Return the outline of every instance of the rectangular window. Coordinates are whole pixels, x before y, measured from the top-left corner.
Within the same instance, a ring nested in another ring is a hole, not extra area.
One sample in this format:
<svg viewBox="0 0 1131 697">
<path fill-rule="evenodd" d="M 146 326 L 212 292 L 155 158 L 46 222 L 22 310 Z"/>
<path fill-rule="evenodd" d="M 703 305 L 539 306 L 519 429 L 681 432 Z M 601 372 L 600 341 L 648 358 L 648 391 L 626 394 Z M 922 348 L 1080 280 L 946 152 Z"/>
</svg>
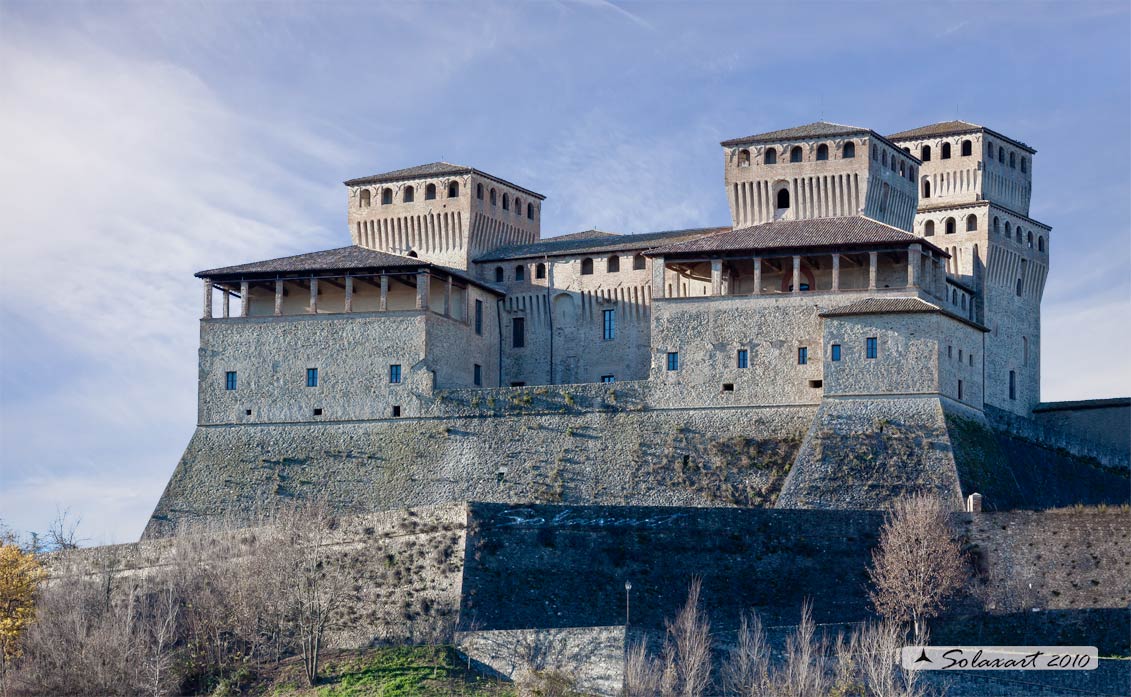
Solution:
<svg viewBox="0 0 1131 697">
<path fill-rule="evenodd" d="M 615 310 L 610 309 L 603 311 L 603 339 L 607 341 L 615 338 Z"/>
<path fill-rule="evenodd" d="M 877 338 L 873 337 L 866 338 L 866 359 L 875 359 L 877 356 Z"/>
<path fill-rule="evenodd" d="M 1016 373 L 1012 369 L 1009 373 L 1009 399 L 1016 400 Z"/>
<path fill-rule="evenodd" d="M 678 352 L 667 352 L 667 371 L 674 371 L 678 370 L 679 366 L 679 356 Z"/>
<path fill-rule="evenodd" d="M 307 387 L 318 387 L 318 368 L 308 368 L 306 372 L 306 383 Z"/>
<path fill-rule="evenodd" d="M 799 365 L 807 365 L 807 347 L 798 347 L 798 357 L 797 361 Z"/>
<path fill-rule="evenodd" d="M 958 353 L 958 360 L 960 363 L 963 362 L 964 358 L 964 350 L 959 348 Z"/>
<path fill-rule="evenodd" d="M 601 375 L 601 383 L 615 383 L 615 375 Z"/>
<path fill-rule="evenodd" d="M 747 369 L 749 364 L 748 359 L 748 349 L 741 349 L 737 351 L 737 368 L 742 369 Z"/>
<path fill-rule="evenodd" d="M 520 317 L 512 318 L 512 346 L 515 348 L 521 348 L 525 346 L 525 319 Z"/>
<path fill-rule="evenodd" d="M 837 344 L 832 344 L 830 352 L 831 361 L 841 361 L 841 345 Z"/>
<path fill-rule="evenodd" d="M 957 382 L 957 398 L 962 401 L 963 398 L 963 382 L 960 378 Z"/>
<path fill-rule="evenodd" d="M 225 375 L 225 390 L 237 390 L 237 371 L 227 371 Z"/>
<path fill-rule="evenodd" d="M 473 369 L 473 382 L 475 386 L 482 386 L 482 367 L 478 364 L 474 364 Z"/>
<path fill-rule="evenodd" d="M 401 409 L 400 405 L 392 405 L 392 417 L 397 418 L 401 417 Z"/>
<path fill-rule="evenodd" d="M 972 367 L 974 366 L 974 355 L 975 354 L 972 353 L 968 354 L 968 358 L 969 366 Z"/>
<path fill-rule="evenodd" d="M 952 358 L 953 356 L 952 350 L 952 346 L 948 345 L 947 348 L 947 355 L 948 359 Z"/>
<path fill-rule="evenodd" d="M 401 365 L 397 364 L 392 364 L 389 368 L 389 382 L 393 384 L 397 384 L 401 383 Z"/>
<path fill-rule="evenodd" d="M 478 335 L 482 335 L 483 327 L 483 301 L 475 299 L 474 322 L 475 333 Z"/>
</svg>

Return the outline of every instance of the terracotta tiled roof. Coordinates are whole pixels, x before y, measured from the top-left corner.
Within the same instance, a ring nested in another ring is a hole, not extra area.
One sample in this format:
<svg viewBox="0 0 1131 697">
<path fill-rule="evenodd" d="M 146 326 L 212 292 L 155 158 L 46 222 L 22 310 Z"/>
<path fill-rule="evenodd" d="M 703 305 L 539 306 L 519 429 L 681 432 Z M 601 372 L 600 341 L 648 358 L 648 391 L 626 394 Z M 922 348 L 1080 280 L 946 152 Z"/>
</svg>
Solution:
<svg viewBox="0 0 1131 697">
<path fill-rule="evenodd" d="M 772 222 L 744 228 L 737 228 L 650 250 L 649 255 L 672 255 L 732 251 L 753 251 L 775 249 L 829 248 L 880 245 L 904 246 L 919 243 L 946 254 L 928 241 L 899 229 L 863 216 L 842 217 Z"/>
<path fill-rule="evenodd" d="M 697 238 L 729 228 L 712 227 L 625 235 L 606 233 L 578 237 L 585 233 L 578 233 L 545 239 L 539 242 L 526 245 L 506 247 L 489 252 L 476 259 L 478 263 L 531 257 L 554 256 L 566 256 L 630 250 L 647 250 L 657 245 Z"/>
<path fill-rule="evenodd" d="M 833 317 L 884 314 L 936 313 L 942 314 L 984 331 L 989 331 L 985 327 L 961 315 L 942 307 L 915 297 L 868 297 L 848 304 L 826 310 L 820 313 L 820 317 Z"/>
<path fill-rule="evenodd" d="M 359 186 L 378 183 L 398 181 L 428 177 L 455 176 L 475 173 L 543 200 L 545 196 L 495 176 L 471 167 L 444 162 L 435 162 L 344 181 L 345 186 Z"/>
<path fill-rule="evenodd" d="M 1035 149 L 1024 143 L 980 125 L 960 120 L 953 120 L 928 125 L 890 135 L 886 137 L 892 141 L 910 140 L 947 135 L 954 135 L 966 133 L 985 132 L 990 134 L 999 139 L 1007 141 L 1031 153 L 1036 153 Z"/>
<path fill-rule="evenodd" d="M 725 147 L 749 143 L 764 142 L 833 136 L 839 136 L 871 133 L 870 129 L 821 121 L 810 124 L 723 141 L 721 145 Z"/>
</svg>

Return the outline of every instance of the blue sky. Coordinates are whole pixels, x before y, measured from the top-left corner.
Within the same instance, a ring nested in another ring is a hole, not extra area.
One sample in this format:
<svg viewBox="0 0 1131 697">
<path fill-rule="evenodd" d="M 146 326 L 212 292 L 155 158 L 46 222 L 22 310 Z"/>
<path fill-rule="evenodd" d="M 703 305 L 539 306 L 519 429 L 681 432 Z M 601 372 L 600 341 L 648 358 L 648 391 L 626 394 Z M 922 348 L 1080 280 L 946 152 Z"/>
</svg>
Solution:
<svg viewBox="0 0 1131 697">
<path fill-rule="evenodd" d="M 1131 342 L 1129 209 L 1131 133 L 1131 35 L 1127 2 L 891 3 L 487 3 L 26 3 L 1 0 L 0 10 L 0 210 L 4 210 L 0 322 L 0 519 L 19 530 L 43 529 L 59 508 L 69 508 L 91 543 L 135 540 L 194 428 L 199 293 L 195 270 L 346 244 L 344 179 L 442 159 L 483 169 L 545 194 L 543 234 L 552 235 L 594 227 L 626 233 L 726 223 L 720 140 L 824 119 L 889 133 L 955 117 L 981 123 L 1036 147 L 1032 216 L 1052 226 L 1052 267 L 1043 304 L 1043 397 L 1049 400 L 1131 395 L 1131 366 L 1118 357 Z"/>
</svg>

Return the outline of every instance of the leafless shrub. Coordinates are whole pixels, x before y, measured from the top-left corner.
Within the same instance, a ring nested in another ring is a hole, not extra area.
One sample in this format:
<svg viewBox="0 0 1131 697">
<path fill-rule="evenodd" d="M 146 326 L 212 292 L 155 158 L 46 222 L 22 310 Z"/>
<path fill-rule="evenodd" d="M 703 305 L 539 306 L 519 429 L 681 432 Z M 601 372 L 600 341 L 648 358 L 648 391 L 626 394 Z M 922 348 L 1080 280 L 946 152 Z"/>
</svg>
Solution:
<svg viewBox="0 0 1131 697">
<path fill-rule="evenodd" d="M 873 554 L 873 565 L 869 572 L 874 587 L 870 592 L 870 598 L 878 613 L 888 620 L 900 623 L 912 622 L 917 642 L 923 631 L 925 620 L 938 614 L 944 608 L 944 603 L 962 584 L 965 578 L 965 565 L 960 547 L 952 537 L 947 510 L 937 498 L 922 494 L 896 500 L 883 526 L 879 544 Z"/>
<path fill-rule="evenodd" d="M 721 670 L 723 687 L 726 694 L 742 697 L 760 697 L 771 694 L 770 670 L 770 652 L 760 618 L 752 612 L 742 616 L 737 633 L 735 644 L 729 652 Z"/>
<path fill-rule="evenodd" d="M 625 697 L 656 697 L 660 692 L 662 672 L 663 668 L 658 661 L 649 655 L 644 641 L 638 641 L 630 646 L 627 653 L 625 665 L 625 686 L 624 693 Z"/>
<path fill-rule="evenodd" d="M 866 626 L 853 636 L 854 661 L 859 683 L 866 685 L 870 696 L 879 697 L 924 697 L 931 693 L 917 681 L 918 675 L 915 671 L 905 671 L 900 664 L 899 653 L 905 638 L 902 630 L 893 621 Z"/>
<path fill-rule="evenodd" d="M 667 637 L 665 645 L 665 667 L 662 694 L 683 697 L 700 697 L 705 694 L 711 682 L 711 655 L 712 641 L 709 621 L 700 605 L 701 580 L 695 577 L 690 584 L 686 603 L 674 621 L 667 624 Z"/>
<path fill-rule="evenodd" d="M 780 666 L 772 672 L 772 694 L 776 697 L 810 697 L 827 694 L 830 686 L 826 657 L 829 648 L 826 639 L 817 636 L 815 624 L 812 619 L 811 604 L 807 601 L 803 604 L 800 622 L 793 634 L 789 636 L 786 642 L 784 658 Z"/>
</svg>

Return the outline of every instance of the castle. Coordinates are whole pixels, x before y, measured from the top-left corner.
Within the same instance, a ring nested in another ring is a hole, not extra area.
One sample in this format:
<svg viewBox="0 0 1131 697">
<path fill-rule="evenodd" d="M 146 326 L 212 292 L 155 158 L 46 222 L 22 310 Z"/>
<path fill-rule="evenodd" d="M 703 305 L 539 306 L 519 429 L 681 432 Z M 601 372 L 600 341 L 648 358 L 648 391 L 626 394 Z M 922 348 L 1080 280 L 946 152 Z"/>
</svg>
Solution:
<svg viewBox="0 0 1131 697">
<path fill-rule="evenodd" d="M 721 142 L 730 226 L 635 234 L 588 231 L 541 239 L 542 195 L 474 168 L 439 162 L 346 181 L 351 246 L 199 272 L 203 287 L 197 431 L 145 534 L 167 535 L 176 523 L 303 492 L 329 491 L 347 507 L 374 509 L 461 500 L 875 508 L 908 487 L 932 487 L 958 509 L 967 494 L 993 488 L 998 479 L 962 461 L 955 419 L 984 429 L 1034 433 L 1062 448 L 1068 441 L 1106 462 L 1127 460 L 1117 441 L 1091 451 L 1100 430 L 1078 410 L 1124 414 L 1124 401 L 1044 405 L 1040 401 L 1040 308 L 1051 248 L 1051 227 L 1029 217 L 1034 148 L 972 122 L 950 121 L 883 136 L 869 129 L 822 122 Z M 698 471 L 700 488 L 641 481 L 660 462 Z M 588 444 L 561 437 L 589 429 Z M 869 471 L 846 472 L 846 458 Z M 867 455 L 879 443 L 890 458 Z M 730 443 L 736 456 L 715 452 Z"/>
</svg>

